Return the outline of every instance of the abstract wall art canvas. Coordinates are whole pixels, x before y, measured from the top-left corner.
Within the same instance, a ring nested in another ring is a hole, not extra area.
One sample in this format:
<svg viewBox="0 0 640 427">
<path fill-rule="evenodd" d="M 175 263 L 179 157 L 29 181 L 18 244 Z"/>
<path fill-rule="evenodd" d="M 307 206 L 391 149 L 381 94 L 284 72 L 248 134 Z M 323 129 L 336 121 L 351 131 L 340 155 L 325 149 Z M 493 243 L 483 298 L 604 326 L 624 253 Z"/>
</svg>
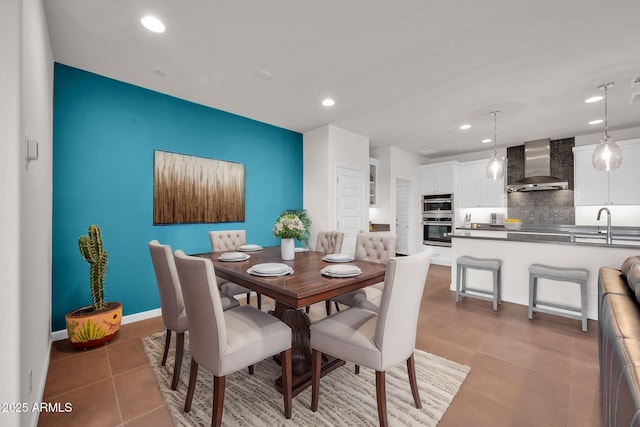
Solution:
<svg viewBox="0 0 640 427">
<path fill-rule="evenodd" d="M 243 222 L 245 218 L 245 173 L 243 164 L 163 151 L 154 150 L 154 201 L 153 224 L 215 223 L 230 222 Z"/>
</svg>

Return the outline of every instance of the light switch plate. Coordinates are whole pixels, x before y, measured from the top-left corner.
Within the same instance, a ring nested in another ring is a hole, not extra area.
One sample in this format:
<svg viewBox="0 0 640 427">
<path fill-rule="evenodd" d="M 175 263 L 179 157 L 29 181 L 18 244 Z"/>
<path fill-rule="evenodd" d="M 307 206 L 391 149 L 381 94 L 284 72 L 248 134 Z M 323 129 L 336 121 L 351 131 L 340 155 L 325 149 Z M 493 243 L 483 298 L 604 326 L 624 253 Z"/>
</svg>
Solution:
<svg viewBox="0 0 640 427">
<path fill-rule="evenodd" d="M 33 139 L 26 138 L 26 151 L 25 155 L 27 160 L 30 161 L 37 160 L 38 158 L 38 141 Z"/>
</svg>

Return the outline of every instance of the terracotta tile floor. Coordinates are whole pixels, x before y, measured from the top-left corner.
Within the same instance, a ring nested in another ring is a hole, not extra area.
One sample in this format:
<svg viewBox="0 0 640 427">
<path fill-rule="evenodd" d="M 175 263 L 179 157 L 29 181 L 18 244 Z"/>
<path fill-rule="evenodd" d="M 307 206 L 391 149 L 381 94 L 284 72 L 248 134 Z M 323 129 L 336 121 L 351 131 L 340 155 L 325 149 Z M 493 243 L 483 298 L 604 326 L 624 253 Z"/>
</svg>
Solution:
<svg viewBox="0 0 640 427">
<path fill-rule="evenodd" d="M 579 321 L 538 313 L 532 322 L 527 319 L 526 307 L 504 302 L 494 313 L 489 302 L 468 298 L 456 304 L 454 295 L 449 289 L 450 271 L 448 267 L 431 265 L 422 304 L 416 346 L 421 349 L 470 366 L 471 372 L 441 421 L 439 426 L 601 426 L 596 323 L 589 320 L 589 333 L 581 333 Z M 140 338 L 164 330 L 160 317 L 123 326 L 119 337 L 111 343 L 99 348 L 82 352 L 74 351 L 66 340 L 53 343 L 44 400 L 54 402 L 72 402 L 74 411 L 65 414 L 42 413 L 38 426 L 168 426 L 172 423 L 143 350 Z M 324 310 L 324 304 L 317 304 L 312 310 Z M 294 407 L 310 404 L 294 400 Z M 269 298 L 264 298 L 265 307 L 270 304 Z"/>
</svg>

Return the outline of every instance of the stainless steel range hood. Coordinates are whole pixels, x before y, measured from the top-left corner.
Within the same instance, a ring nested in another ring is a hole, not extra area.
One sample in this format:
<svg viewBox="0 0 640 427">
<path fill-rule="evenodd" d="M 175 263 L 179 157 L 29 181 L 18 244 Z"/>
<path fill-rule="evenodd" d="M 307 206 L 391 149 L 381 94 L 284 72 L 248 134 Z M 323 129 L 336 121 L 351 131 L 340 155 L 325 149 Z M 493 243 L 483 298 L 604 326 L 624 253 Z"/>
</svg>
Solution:
<svg viewBox="0 0 640 427">
<path fill-rule="evenodd" d="M 568 182 L 556 177 L 551 176 L 550 169 L 550 164 L 551 160 L 550 153 L 550 139 L 543 139 L 541 140 L 529 141 L 524 143 L 524 162 L 525 170 L 524 179 L 512 183 L 507 186 L 509 192 L 521 191 L 520 192 L 564 189 L 568 189 Z"/>
</svg>

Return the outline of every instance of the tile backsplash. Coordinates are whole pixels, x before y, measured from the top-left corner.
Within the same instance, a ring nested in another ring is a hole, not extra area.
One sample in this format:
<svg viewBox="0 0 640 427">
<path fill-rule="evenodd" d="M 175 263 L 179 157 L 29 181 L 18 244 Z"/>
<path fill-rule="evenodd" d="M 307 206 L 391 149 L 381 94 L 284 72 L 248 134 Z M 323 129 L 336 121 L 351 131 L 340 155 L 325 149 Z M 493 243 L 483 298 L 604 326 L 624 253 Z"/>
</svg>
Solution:
<svg viewBox="0 0 640 427">
<path fill-rule="evenodd" d="M 572 149 L 575 145 L 574 138 L 551 140 L 551 160 L 550 169 L 551 175 L 568 181 L 570 187 L 566 190 L 556 190 L 521 192 L 508 193 L 507 197 L 508 209 L 508 216 L 521 219 L 525 224 L 540 224 L 571 225 L 575 224 L 574 191 L 574 159 Z M 524 178 L 524 145 L 507 148 L 507 181 L 511 183 Z"/>
</svg>

